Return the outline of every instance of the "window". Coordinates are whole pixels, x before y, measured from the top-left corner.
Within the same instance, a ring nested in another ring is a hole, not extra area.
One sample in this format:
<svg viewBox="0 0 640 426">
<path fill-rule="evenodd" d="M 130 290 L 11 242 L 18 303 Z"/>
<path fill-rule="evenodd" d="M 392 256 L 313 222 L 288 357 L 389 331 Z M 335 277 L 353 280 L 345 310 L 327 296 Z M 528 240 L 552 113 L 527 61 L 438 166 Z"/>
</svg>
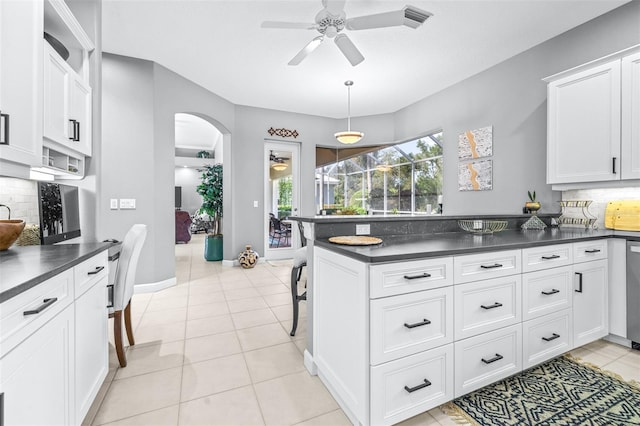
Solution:
<svg viewBox="0 0 640 426">
<path fill-rule="evenodd" d="M 316 205 L 319 212 L 324 210 L 326 214 L 388 214 L 422 214 L 439 213 L 438 196 L 442 194 L 442 132 L 392 145 L 339 149 L 317 148 L 317 162 L 321 163 L 316 170 Z M 326 160 L 334 152 L 334 160 Z"/>
</svg>

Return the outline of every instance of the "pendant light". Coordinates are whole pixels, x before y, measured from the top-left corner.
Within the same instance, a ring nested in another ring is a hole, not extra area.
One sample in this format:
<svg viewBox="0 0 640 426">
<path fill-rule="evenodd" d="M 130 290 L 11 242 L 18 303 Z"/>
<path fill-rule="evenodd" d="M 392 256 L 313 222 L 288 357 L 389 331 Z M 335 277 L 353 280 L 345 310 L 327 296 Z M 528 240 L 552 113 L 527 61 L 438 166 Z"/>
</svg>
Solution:
<svg viewBox="0 0 640 426">
<path fill-rule="evenodd" d="M 346 144 L 352 144 L 356 143 L 360 141 L 364 135 L 364 133 L 356 131 L 351 131 L 350 126 L 350 91 L 353 81 L 349 80 L 344 83 L 348 90 L 348 130 L 335 133 L 334 135 L 337 140 L 341 143 Z"/>
</svg>

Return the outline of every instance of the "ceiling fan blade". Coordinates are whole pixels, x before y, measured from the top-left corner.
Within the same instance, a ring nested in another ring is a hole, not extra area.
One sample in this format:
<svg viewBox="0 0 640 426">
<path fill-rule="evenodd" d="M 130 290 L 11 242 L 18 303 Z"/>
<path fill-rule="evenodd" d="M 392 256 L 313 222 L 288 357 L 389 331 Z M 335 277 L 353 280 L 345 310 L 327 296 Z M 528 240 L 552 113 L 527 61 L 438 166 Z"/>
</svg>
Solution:
<svg viewBox="0 0 640 426">
<path fill-rule="evenodd" d="M 409 5 L 400 10 L 351 18 L 346 21 L 345 25 L 348 30 L 360 30 L 378 28 L 398 26 L 404 25 L 415 29 L 424 23 L 429 17 L 434 16 L 429 12 Z"/>
<path fill-rule="evenodd" d="M 339 15 L 344 9 L 345 4 L 345 0 L 322 0 L 323 7 L 332 14 L 335 15 Z"/>
<path fill-rule="evenodd" d="M 293 66 L 297 65 L 319 46 L 322 42 L 324 38 L 323 36 L 318 36 L 312 40 L 297 54 L 287 63 Z"/>
<path fill-rule="evenodd" d="M 336 36 L 334 40 L 336 44 L 352 66 L 356 66 L 364 60 L 363 56 L 350 39 L 345 34 L 341 33 Z"/>
<path fill-rule="evenodd" d="M 317 24 L 313 23 L 302 23 L 292 22 L 270 21 L 264 21 L 261 25 L 262 28 L 267 28 L 290 29 L 306 29 L 308 30 L 317 28 Z"/>
</svg>

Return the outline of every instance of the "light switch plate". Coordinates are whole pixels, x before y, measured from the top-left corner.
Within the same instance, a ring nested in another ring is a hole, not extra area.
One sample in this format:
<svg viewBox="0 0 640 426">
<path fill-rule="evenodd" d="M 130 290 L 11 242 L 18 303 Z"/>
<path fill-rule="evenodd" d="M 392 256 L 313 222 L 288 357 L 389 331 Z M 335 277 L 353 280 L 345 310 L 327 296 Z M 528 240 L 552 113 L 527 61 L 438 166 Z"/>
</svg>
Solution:
<svg viewBox="0 0 640 426">
<path fill-rule="evenodd" d="M 114 210 L 118 209 L 118 199 L 110 199 L 110 209 Z"/>
<path fill-rule="evenodd" d="M 369 235 L 370 233 L 370 224 L 356 224 L 356 235 Z"/>
<path fill-rule="evenodd" d="M 136 207 L 136 200 L 134 199 L 120 199 L 120 209 L 135 209 Z"/>
<path fill-rule="evenodd" d="M 254 200 L 253 205 L 254 208 L 257 208 L 259 205 L 257 200 Z"/>
</svg>

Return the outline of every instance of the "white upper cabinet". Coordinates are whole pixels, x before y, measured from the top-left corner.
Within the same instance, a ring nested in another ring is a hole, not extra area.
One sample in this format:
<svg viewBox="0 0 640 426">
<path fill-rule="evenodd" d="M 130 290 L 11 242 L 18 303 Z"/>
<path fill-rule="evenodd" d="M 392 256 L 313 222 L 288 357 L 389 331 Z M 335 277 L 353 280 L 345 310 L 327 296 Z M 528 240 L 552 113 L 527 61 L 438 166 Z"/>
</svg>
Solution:
<svg viewBox="0 0 640 426">
<path fill-rule="evenodd" d="M 28 166 L 40 163 L 42 144 L 42 68 L 40 67 L 42 54 L 43 12 L 43 3 L 36 1 L 0 1 L 0 174 L 4 174 L 4 169 L 11 164 Z"/>
<path fill-rule="evenodd" d="M 547 159 L 547 183 L 554 184 L 613 181 L 640 178 L 640 145 L 638 134 L 640 84 L 638 78 L 640 66 L 637 58 L 639 47 L 635 47 L 547 78 L 548 86 Z"/>
<path fill-rule="evenodd" d="M 49 142 L 53 142 L 83 154 L 91 156 L 91 89 L 48 43 L 44 42 L 44 136 Z"/>
<path fill-rule="evenodd" d="M 640 179 L 640 52 L 639 52 L 622 59 L 622 142 L 622 179 Z"/>
<path fill-rule="evenodd" d="M 47 41 L 42 40 L 44 47 L 44 128 L 43 133 L 45 146 L 72 155 L 80 154 L 90 156 L 92 152 L 91 130 L 92 114 L 91 102 L 92 96 L 89 82 L 89 54 L 95 47 L 65 3 L 61 0 L 44 0 L 44 30 L 60 42 L 68 51 L 68 57 L 63 58 Z"/>
</svg>

